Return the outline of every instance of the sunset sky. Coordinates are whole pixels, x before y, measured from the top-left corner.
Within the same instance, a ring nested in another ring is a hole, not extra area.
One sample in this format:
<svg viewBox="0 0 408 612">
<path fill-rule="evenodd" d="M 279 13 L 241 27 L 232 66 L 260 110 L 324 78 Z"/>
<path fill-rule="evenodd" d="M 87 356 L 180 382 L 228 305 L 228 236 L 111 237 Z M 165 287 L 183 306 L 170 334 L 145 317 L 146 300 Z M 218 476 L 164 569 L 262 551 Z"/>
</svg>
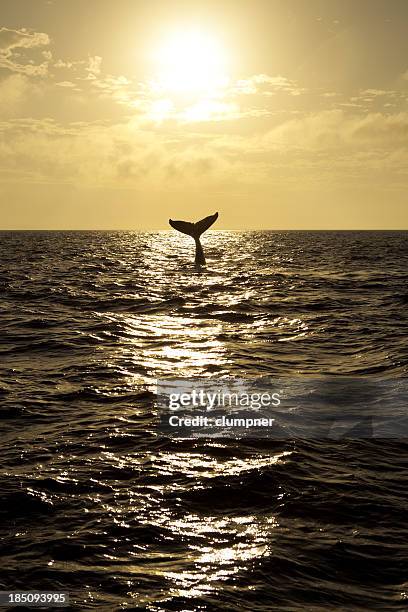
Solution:
<svg viewBox="0 0 408 612">
<path fill-rule="evenodd" d="M 407 0 L 2 0 L 0 6 L 0 229 L 166 229 L 168 217 L 195 220 L 219 210 L 217 228 L 320 229 L 408 228 L 408 4 Z"/>
</svg>

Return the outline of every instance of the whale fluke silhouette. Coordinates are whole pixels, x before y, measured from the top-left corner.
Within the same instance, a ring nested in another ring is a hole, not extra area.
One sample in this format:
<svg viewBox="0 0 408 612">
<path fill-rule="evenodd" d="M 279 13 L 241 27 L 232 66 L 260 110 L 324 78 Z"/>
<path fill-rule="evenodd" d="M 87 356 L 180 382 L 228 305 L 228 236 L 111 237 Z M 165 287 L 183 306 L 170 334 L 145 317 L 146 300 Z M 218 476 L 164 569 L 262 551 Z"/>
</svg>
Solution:
<svg viewBox="0 0 408 612">
<path fill-rule="evenodd" d="M 201 220 L 195 223 L 178 220 L 169 219 L 170 226 L 177 230 L 194 238 L 196 246 L 195 264 L 198 266 L 205 265 L 206 262 L 200 239 L 201 234 L 205 232 L 218 218 L 218 211 L 215 214 L 208 216 Z"/>
</svg>

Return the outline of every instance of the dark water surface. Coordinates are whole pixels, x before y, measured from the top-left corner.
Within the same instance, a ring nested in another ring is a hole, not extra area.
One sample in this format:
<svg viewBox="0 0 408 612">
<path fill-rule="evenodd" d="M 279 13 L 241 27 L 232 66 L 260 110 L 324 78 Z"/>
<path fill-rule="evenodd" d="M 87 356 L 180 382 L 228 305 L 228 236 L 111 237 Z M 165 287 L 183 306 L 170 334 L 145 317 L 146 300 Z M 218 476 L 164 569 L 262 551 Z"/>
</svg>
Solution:
<svg viewBox="0 0 408 612">
<path fill-rule="evenodd" d="M 172 232 L 4 232 L 0 234 L 1 343 L 0 348 L 1 449 L 0 510 L 2 568 L 0 589 L 68 590 L 75 610 L 279 611 L 318 610 L 406 610 L 408 606 L 408 445 L 406 439 L 281 440 L 168 440 L 156 428 L 155 380 L 164 377 L 345 375 L 402 379 L 408 370 L 408 234 L 395 232 L 221 232 L 206 234 L 202 242 L 209 262 L 206 273 L 193 270 L 193 241 Z"/>
</svg>

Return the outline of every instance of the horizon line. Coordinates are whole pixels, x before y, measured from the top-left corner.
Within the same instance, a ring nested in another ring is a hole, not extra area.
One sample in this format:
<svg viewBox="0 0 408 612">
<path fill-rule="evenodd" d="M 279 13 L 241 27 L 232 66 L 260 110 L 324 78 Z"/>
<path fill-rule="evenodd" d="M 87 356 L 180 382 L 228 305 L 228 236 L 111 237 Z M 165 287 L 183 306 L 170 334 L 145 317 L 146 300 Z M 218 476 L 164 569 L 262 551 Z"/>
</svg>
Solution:
<svg viewBox="0 0 408 612">
<path fill-rule="evenodd" d="M 356 228 L 246 228 L 234 228 L 214 229 L 208 230 L 211 232 L 221 232 L 225 231 L 234 232 L 252 232 L 256 231 L 285 232 L 351 232 L 360 231 L 373 232 L 377 231 L 404 232 L 408 231 L 408 228 Z M 141 232 L 171 232 L 172 228 L 146 228 L 144 229 L 130 228 L 45 228 L 0 228 L 0 232 Z"/>
</svg>

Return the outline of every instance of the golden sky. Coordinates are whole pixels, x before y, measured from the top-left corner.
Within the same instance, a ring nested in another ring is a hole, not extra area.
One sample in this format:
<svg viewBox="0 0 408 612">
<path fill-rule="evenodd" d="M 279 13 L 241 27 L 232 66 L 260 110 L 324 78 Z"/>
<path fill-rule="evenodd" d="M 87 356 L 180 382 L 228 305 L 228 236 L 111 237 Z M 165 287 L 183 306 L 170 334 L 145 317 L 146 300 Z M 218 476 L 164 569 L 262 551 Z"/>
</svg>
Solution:
<svg viewBox="0 0 408 612">
<path fill-rule="evenodd" d="M 168 217 L 195 220 L 219 210 L 218 229 L 408 229 L 408 1 L 399 0 L 2 0 L 0 4 L 0 229 L 166 229 Z"/>
</svg>

